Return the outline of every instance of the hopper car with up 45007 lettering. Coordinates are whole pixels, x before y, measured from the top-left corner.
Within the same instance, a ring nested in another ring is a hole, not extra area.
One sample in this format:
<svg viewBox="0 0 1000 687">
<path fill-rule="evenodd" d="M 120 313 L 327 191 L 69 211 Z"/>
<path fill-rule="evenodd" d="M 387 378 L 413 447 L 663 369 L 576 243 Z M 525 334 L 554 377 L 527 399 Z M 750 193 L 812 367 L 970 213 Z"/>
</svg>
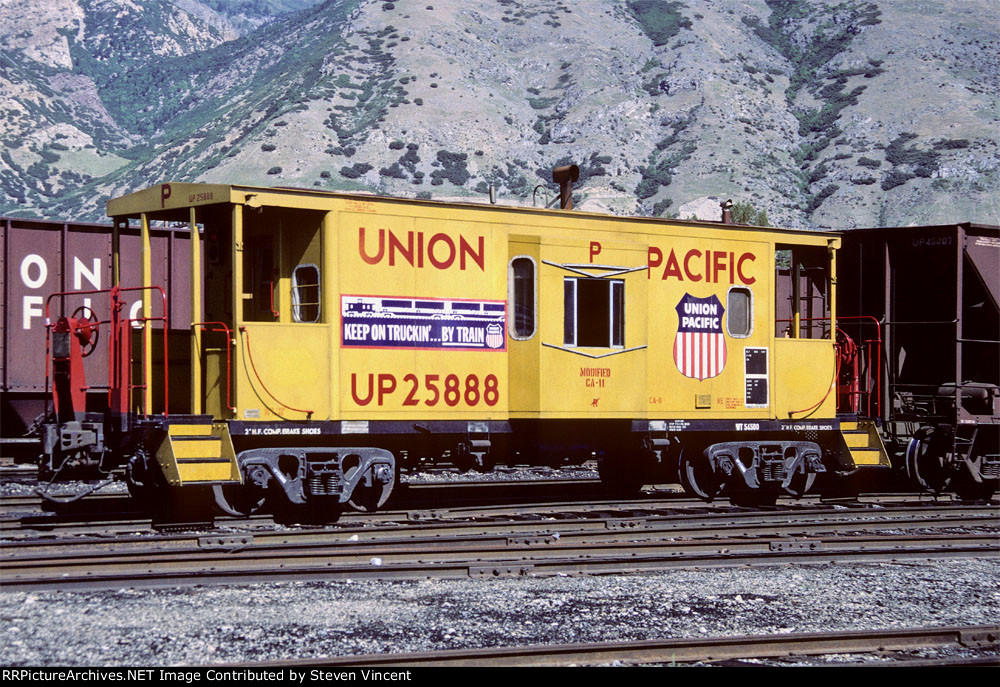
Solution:
<svg viewBox="0 0 1000 687">
<path fill-rule="evenodd" d="M 556 210 L 436 202 L 283 188 L 169 183 L 110 200 L 107 209 L 113 219 L 110 287 L 56 292 L 39 305 L 48 324 L 46 382 L 52 405 L 36 427 L 41 440 L 40 477 L 57 478 L 84 470 L 123 473 L 131 491 L 160 508 L 210 501 L 227 513 L 248 513 L 266 506 L 294 517 L 332 519 L 346 506 L 368 512 L 386 504 L 402 467 L 431 460 L 485 471 L 499 461 L 556 465 L 597 459 L 601 478 L 614 493 L 634 493 L 646 483 L 678 482 L 704 500 L 724 496 L 737 503 L 773 503 L 780 493 L 799 497 L 824 480 L 891 467 L 891 454 L 881 438 L 886 419 L 869 410 L 885 390 L 860 360 L 881 360 L 870 336 L 851 338 L 836 318 L 839 233 L 773 229 L 720 223 L 620 217 Z M 188 224 L 187 255 L 171 254 L 191 280 L 185 303 L 155 281 L 151 245 L 153 222 Z M 138 226 L 137 255 L 124 255 L 122 238 Z M 554 172 L 568 201 L 574 166 Z M 126 285 L 119 276 L 133 260 L 139 278 Z M 986 390 L 996 422 L 996 395 Z"/>
</svg>

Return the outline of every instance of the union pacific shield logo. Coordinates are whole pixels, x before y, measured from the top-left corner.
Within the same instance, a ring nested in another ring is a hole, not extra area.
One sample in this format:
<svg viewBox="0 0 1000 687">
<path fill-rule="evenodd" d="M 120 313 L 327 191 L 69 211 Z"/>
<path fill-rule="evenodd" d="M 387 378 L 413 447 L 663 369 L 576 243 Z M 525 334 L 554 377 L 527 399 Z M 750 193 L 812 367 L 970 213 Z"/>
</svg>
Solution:
<svg viewBox="0 0 1000 687">
<path fill-rule="evenodd" d="M 499 324 L 492 323 L 487 325 L 486 330 L 485 342 L 488 347 L 494 349 L 498 349 L 504 344 L 503 329 Z"/>
<path fill-rule="evenodd" d="M 697 298 L 686 293 L 676 307 L 679 325 L 673 348 L 674 358 L 677 369 L 685 376 L 702 380 L 718 376 L 723 371 L 726 361 L 726 343 L 722 325 L 724 309 L 716 294 L 706 298 Z"/>
</svg>

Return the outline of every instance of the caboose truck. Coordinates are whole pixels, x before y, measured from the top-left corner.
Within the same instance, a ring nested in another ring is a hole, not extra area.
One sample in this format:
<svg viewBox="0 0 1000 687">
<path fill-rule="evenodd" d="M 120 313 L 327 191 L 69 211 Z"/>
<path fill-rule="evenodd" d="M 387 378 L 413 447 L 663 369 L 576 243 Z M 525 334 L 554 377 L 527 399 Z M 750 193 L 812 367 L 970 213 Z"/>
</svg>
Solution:
<svg viewBox="0 0 1000 687">
<path fill-rule="evenodd" d="M 441 458 L 466 468 L 487 469 L 498 460 L 553 464 L 597 458 L 602 481 L 617 492 L 634 492 L 644 484 L 679 480 L 688 491 L 708 500 L 723 494 L 738 502 L 773 503 L 779 492 L 801 497 L 821 474 L 844 475 L 864 466 L 889 466 L 877 433 L 849 446 L 836 415 L 835 299 L 837 235 L 700 222 L 602 216 L 582 212 L 412 200 L 282 188 L 166 183 L 107 202 L 116 235 L 133 220 L 142 226 L 142 312 L 123 313 L 117 277 L 121 255 L 115 238 L 114 284 L 104 313 L 95 295 L 93 309 L 60 319 L 51 327 L 53 389 L 59 412 L 45 427 L 45 463 L 54 474 L 68 461 L 125 467 L 131 490 L 151 497 L 211 489 L 220 508 L 231 513 L 250 513 L 265 501 L 296 516 L 333 517 L 344 505 L 371 511 L 386 503 L 401 465 Z M 185 344 L 158 338 L 170 307 L 154 284 L 171 265 L 151 265 L 148 236 L 151 221 L 182 222 L 191 225 L 191 331 Z M 106 407 L 86 409 L 72 402 L 84 382 L 82 356 L 97 330 L 107 332 L 110 372 Z M 73 299 L 62 295 L 63 308 L 72 313 Z M 573 178 L 572 169 L 560 171 L 565 185 Z"/>
</svg>

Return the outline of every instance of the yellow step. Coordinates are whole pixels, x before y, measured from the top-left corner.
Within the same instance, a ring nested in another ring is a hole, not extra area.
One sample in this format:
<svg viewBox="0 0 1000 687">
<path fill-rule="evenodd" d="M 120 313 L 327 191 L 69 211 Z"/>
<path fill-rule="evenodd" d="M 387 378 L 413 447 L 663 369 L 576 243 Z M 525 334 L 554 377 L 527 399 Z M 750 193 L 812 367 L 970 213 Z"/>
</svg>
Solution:
<svg viewBox="0 0 1000 687">
<path fill-rule="evenodd" d="M 223 423 L 206 423 L 188 424 L 180 422 L 169 426 L 156 455 L 168 483 L 172 486 L 182 486 L 192 483 L 239 483 L 241 479 L 227 425 Z"/>
<path fill-rule="evenodd" d="M 859 423 L 856 421 L 841 421 L 840 425 L 841 431 L 845 433 L 859 430 Z"/>
<path fill-rule="evenodd" d="M 855 464 L 859 466 L 866 465 L 878 465 L 882 464 L 882 452 L 877 448 L 851 448 L 850 452 Z"/>
<path fill-rule="evenodd" d="M 189 458 L 222 458 L 222 443 L 220 437 L 186 436 L 171 436 L 171 443 L 174 457 L 179 460 Z"/>
<path fill-rule="evenodd" d="M 211 436 L 213 428 L 211 424 L 176 424 L 168 426 L 168 433 L 171 437 L 188 436 Z"/>
<path fill-rule="evenodd" d="M 192 462 L 184 462 L 178 461 L 177 466 L 178 475 L 182 483 L 187 482 L 226 481 L 231 480 L 231 469 L 229 460 L 222 459 L 211 462 L 204 461 Z"/>
<path fill-rule="evenodd" d="M 870 438 L 868 432 L 860 431 L 844 431 L 843 434 L 847 446 L 851 448 L 870 448 Z"/>
</svg>

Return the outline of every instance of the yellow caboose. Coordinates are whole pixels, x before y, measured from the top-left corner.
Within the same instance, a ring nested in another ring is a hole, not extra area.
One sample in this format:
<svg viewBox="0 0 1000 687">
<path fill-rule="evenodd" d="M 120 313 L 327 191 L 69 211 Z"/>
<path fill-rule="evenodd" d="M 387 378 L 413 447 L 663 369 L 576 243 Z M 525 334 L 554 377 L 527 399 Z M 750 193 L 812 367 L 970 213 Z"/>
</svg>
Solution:
<svg viewBox="0 0 1000 687">
<path fill-rule="evenodd" d="M 724 493 L 738 500 L 773 501 L 779 492 L 801 496 L 819 473 L 847 473 L 862 465 L 889 465 L 883 448 L 869 445 L 866 428 L 842 427 L 836 416 L 835 296 L 837 235 L 704 222 L 616 217 L 574 211 L 439 202 L 281 188 L 169 183 L 110 200 L 106 208 L 117 228 L 138 221 L 146 237 L 150 221 L 184 222 L 191 226 L 191 331 L 188 343 L 158 346 L 153 333 L 157 304 L 147 298 L 129 348 L 131 381 L 112 413 L 140 418 L 144 439 L 118 442 L 135 488 L 212 485 L 222 507 L 237 513 L 256 506 L 270 493 L 300 507 L 375 509 L 386 501 L 401 465 L 431 458 L 484 469 L 499 461 L 516 460 L 552 464 L 598 458 L 602 479 L 617 490 L 634 491 L 645 483 L 676 480 L 707 500 Z M 146 251 L 141 289 L 156 286 Z"/>
</svg>

